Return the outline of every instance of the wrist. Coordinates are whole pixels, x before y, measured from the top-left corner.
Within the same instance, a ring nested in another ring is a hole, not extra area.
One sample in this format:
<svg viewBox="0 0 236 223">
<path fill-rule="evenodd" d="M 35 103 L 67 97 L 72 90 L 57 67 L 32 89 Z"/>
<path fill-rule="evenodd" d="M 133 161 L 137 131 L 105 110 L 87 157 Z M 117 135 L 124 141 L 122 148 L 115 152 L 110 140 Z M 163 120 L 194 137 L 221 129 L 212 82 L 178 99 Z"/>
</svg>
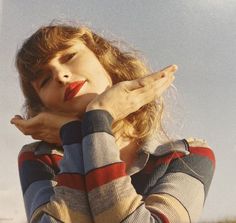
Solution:
<svg viewBox="0 0 236 223">
<path fill-rule="evenodd" d="M 103 107 L 103 106 L 96 104 L 90 104 L 92 105 L 89 104 L 86 108 L 86 112 L 93 110 L 108 110 Z"/>
<path fill-rule="evenodd" d="M 96 132 L 106 132 L 111 134 L 112 136 L 112 128 L 113 118 L 109 112 L 105 110 L 97 109 L 93 110 L 91 110 L 85 113 L 85 114 L 81 123 L 82 127 L 82 132 L 83 136 Z"/>
</svg>

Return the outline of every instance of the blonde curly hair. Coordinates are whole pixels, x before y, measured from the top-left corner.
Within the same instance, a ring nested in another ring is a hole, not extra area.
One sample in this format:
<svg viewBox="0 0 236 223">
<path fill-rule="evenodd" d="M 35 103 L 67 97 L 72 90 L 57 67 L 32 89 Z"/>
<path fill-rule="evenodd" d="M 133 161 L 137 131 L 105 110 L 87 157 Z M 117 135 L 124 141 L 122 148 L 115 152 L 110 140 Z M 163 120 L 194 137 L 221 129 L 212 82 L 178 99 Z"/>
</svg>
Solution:
<svg viewBox="0 0 236 223">
<path fill-rule="evenodd" d="M 36 79 L 38 75 L 36 71 L 41 67 L 49 62 L 55 55 L 55 54 L 72 46 L 75 40 L 80 40 L 91 50 L 92 50 L 111 77 L 113 84 L 123 81 L 136 79 L 143 76 L 147 75 L 150 71 L 147 66 L 135 50 L 129 51 L 122 50 L 117 46 L 120 42 L 116 41 L 110 41 L 94 32 L 86 26 L 79 26 L 63 24 L 50 25 L 41 27 L 23 43 L 22 47 L 17 51 L 16 60 L 16 66 L 19 73 L 21 88 L 25 98 L 25 114 L 28 119 L 40 113 L 44 107 L 37 94 L 32 86 L 32 81 Z M 130 139 L 138 139 L 140 143 L 155 132 L 163 131 L 161 123 L 164 108 L 162 96 L 158 101 L 158 103 L 154 101 L 141 107 L 140 109 L 123 119 L 113 123 L 112 129 L 115 136 L 121 135 L 120 136 Z"/>
</svg>

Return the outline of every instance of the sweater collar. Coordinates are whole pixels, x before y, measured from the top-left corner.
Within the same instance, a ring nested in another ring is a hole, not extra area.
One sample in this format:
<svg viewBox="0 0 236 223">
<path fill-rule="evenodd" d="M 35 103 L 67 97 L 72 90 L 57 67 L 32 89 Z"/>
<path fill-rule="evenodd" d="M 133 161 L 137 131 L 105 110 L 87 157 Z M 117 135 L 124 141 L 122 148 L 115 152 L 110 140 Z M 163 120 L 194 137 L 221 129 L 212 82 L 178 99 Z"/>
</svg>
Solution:
<svg viewBox="0 0 236 223">
<path fill-rule="evenodd" d="M 149 159 L 150 155 L 155 155 L 153 156 L 159 157 L 167 155 L 174 152 L 179 152 L 185 154 L 183 155 L 188 155 L 189 153 L 189 146 L 186 140 L 184 139 L 167 142 L 163 144 L 159 144 L 161 143 L 155 138 L 149 138 L 149 139 L 145 141 L 143 145 L 141 145 L 140 149 L 137 151 L 138 155 L 136 159 L 133 163 L 131 167 L 127 170 L 127 175 L 132 175 L 142 170 L 146 165 Z"/>
</svg>

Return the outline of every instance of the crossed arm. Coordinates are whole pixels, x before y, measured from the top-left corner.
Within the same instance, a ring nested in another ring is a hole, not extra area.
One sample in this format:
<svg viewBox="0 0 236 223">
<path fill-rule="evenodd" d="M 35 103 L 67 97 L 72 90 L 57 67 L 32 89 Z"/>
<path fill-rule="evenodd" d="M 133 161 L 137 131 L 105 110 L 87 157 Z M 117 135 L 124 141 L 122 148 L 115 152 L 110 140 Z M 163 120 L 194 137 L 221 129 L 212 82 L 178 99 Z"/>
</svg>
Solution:
<svg viewBox="0 0 236 223">
<path fill-rule="evenodd" d="M 144 194 L 138 194 L 131 182 L 131 178 L 125 173 L 125 163 L 120 160 L 119 155 L 119 151 L 115 143 L 115 139 L 111 133 L 111 126 L 112 118 L 109 113 L 103 110 L 95 110 L 87 112 L 83 121 L 72 121 L 63 126 L 61 130 L 61 137 L 63 144 L 64 156 L 59 163 L 60 172 L 55 174 L 58 161 L 59 159 L 56 153 L 48 155 L 36 155 L 33 151 L 30 158 L 29 151 L 22 152 L 19 157 L 20 163 L 20 172 L 28 220 L 32 222 L 53 222 L 53 220 L 59 222 L 94 222 L 98 223 L 103 222 L 158 222 L 162 223 L 173 222 L 190 222 L 197 219 L 202 209 L 212 176 L 214 168 L 214 157 L 210 149 L 202 144 L 191 143 L 190 151 L 190 155 L 184 156 L 180 154 L 175 155 L 171 154 L 156 159 L 152 175 L 155 175 L 155 171 L 162 171 L 162 178 L 157 178 L 149 179 L 149 181 L 154 181 Z M 148 167 L 144 169 L 142 174 L 145 175 L 147 170 L 154 163 L 150 162 Z M 183 160 L 192 171 L 181 165 Z M 182 184 L 185 188 L 180 188 Z M 183 158 L 180 162 L 179 158 Z M 189 205 L 187 202 L 188 197 Z"/>
<path fill-rule="evenodd" d="M 100 95 L 89 104 L 83 119 L 79 121 L 75 117 L 63 116 L 52 114 L 41 114 L 29 120 L 24 120 L 20 117 L 13 118 L 12 123 L 26 135 L 31 135 L 36 139 L 42 139 L 48 142 L 58 142 L 63 144 L 64 156 L 60 155 L 57 150 L 42 148 L 42 153 L 36 149 L 42 147 L 42 143 L 35 149 L 35 145 L 24 147 L 19 156 L 19 169 L 27 216 L 29 222 L 94 222 L 98 223 L 103 222 L 158 222 L 162 223 L 173 222 L 190 222 L 196 220 L 201 210 L 212 178 L 214 167 L 214 157 L 210 149 L 206 146 L 193 144 L 190 148 L 190 155 L 182 157 L 182 154 L 172 154 L 151 160 L 152 172 L 147 174 L 149 166 L 139 173 L 138 178 L 147 180 L 145 191 L 136 192 L 137 187 L 134 187 L 132 178 L 126 174 L 125 164 L 120 158 L 118 149 L 111 128 L 112 121 L 121 119 L 158 97 L 168 88 L 173 81 L 173 73 L 177 68 L 169 67 L 166 72 L 157 73 L 140 79 L 117 84 Z M 57 139 L 59 128 L 61 137 Z M 194 193 L 198 193 L 197 199 Z"/>
</svg>

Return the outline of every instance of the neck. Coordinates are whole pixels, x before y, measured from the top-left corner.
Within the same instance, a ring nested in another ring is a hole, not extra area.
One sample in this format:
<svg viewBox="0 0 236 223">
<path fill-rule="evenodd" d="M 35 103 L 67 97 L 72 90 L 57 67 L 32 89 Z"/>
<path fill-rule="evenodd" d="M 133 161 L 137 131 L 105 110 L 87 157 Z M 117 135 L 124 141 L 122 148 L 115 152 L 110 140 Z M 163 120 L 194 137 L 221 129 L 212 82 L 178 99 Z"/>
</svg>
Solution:
<svg viewBox="0 0 236 223">
<path fill-rule="evenodd" d="M 117 144 L 120 150 L 120 156 L 121 160 L 123 160 L 126 164 L 126 169 L 128 169 L 130 167 L 137 156 L 137 151 L 139 147 L 138 143 L 138 140 L 134 140 L 120 139 L 117 142 Z"/>
</svg>

